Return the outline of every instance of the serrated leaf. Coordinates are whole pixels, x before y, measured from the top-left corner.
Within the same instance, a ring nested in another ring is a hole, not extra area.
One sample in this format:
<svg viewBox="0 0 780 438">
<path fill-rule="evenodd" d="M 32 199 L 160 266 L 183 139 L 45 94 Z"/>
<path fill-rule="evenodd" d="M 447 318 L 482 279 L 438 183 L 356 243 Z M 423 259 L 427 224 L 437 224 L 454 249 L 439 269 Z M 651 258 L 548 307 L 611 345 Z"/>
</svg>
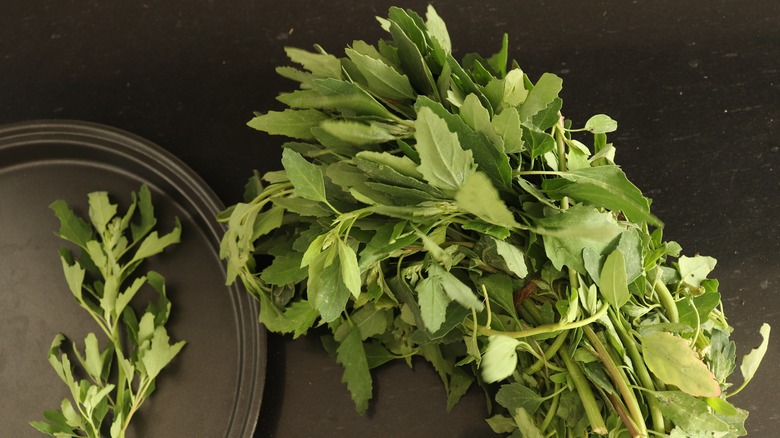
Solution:
<svg viewBox="0 0 780 438">
<path fill-rule="evenodd" d="M 345 52 L 350 59 L 354 62 L 355 66 L 360 72 L 366 82 L 368 89 L 377 95 L 388 99 L 397 100 L 413 100 L 416 94 L 407 76 L 398 72 L 398 71 L 381 60 L 357 52 L 351 49 L 346 49 Z"/>
<path fill-rule="evenodd" d="M 469 175 L 455 195 L 455 199 L 458 207 L 491 224 L 507 228 L 516 228 L 521 226 L 514 218 L 513 214 L 500 197 L 499 193 L 493 185 L 490 180 L 483 172 L 478 171 Z"/>
<path fill-rule="evenodd" d="M 623 230 L 618 224 L 614 222 L 608 213 L 601 213 L 592 207 L 576 204 L 564 212 L 557 213 L 548 217 L 536 219 L 537 224 L 541 227 L 536 231 L 542 235 L 546 254 L 556 269 L 561 270 L 563 266 L 567 266 L 579 272 L 586 272 L 582 255 L 584 248 L 589 248 L 597 254 L 602 254 L 619 235 Z"/>
<path fill-rule="evenodd" d="M 336 254 L 338 248 L 334 245 L 316 255 L 309 266 L 307 286 L 307 295 L 310 303 L 318 311 L 325 322 L 331 322 L 338 318 L 345 309 L 350 293 L 345 284 L 342 276 L 341 265 Z"/>
<path fill-rule="evenodd" d="M 659 332 L 640 337 L 642 348 L 642 353 L 645 361 L 650 371 L 666 384 L 677 386 L 681 391 L 696 397 L 719 397 L 721 393 L 721 388 L 712 373 L 702 361 L 698 359 L 686 340 L 665 332 Z"/>
<path fill-rule="evenodd" d="M 338 250 L 338 257 L 340 265 L 342 281 L 351 294 L 356 298 L 360 295 L 362 282 L 361 279 L 361 273 L 359 268 L 356 254 L 353 249 L 341 240 L 338 240 L 337 244 Z"/>
<path fill-rule="evenodd" d="M 600 274 L 600 281 L 599 283 L 601 295 L 613 308 L 618 309 L 624 305 L 630 299 L 630 294 L 626 277 L 625 263 L 623 254 L 620 249 L 616 249 L 607 256 Z"/>
<path fill-rule="evenodd" d="M 510 107 L 505 109 L 499 114 L 493 117 L 492 122 L 494 131 L 498 136 L 502 138 L 506 153 L 518 153 L 524 150 L 523 134 L 518 113 L 515 107 Z"/>
<path fill-rule="evenodd" d="M 346 383 L 348 389 L 355 404 L 357 410 L 362 416 L 367 410 L 369 401 L 372 397 L 372 382 L 365 350 L 361 338 L 360 331 L 355 327 L 351 327 L 349 332 L 346 337 L 342 340 L 337 349 L 337 362 L 343 366 L 344 370 L 342 382 Z"/>
<path fill-rule="evenodd" d="M 57 200 L 50 204 L 49 207 L 60 221 L 60 228 L 56 234 L 60 237 L 73 243 L 82 248 L 86 248 L 86 243 L 93 238 L 93 231 L 91 226 L 85 221 L 79 217 L 70 209 L 65 201 L 61 200 Z"/>
<path fill-rule="evenodd" d="M 178 219 L 176 219 L 176 224 L 172 231 L 160 237 L 156 231 L 152 232 L 142 241 L 133 257 L 133 261 L 138 261 L 160 253 L 167 247 L 180 241 L 181 231 L 181 225 Z"/>
<path fill-rule="evenodd" d="M 378 102 L 357 84 L 341 80 L 331 79 L 318 79 L 313 82 L 313 87 L 321 94 L 323 98 L 327 99 L 328 105 L 348 115 L 371 116 L 392 120 L 394 117 L 386 107 Z"/>
<path fill-rule="evenodd" d="M 86 272 L 76 261 L 71 265 L 65 257 L 61 256 L 61 261 L 65 277 L 70 291 L 77 299 L 80 303 L 82 300 L 82 287 Z"/>
<path fill-rule="evenodd" d="M 106 226 L 116 214 L 117 210 L 117 205 L 110 203 L 107 192 L 101 191 L 99 192 L 93 192 L 88 194 L 89 216 L 94 227 L 102 235 L 106 230 Z"/>
<path fill-rule="evenodd" d="M 450 299 L 457 302 L 462 306 L 466 308 L 473 309 L 480 312 L 484 309 L 484 305 L 480 299 L 470 287 L 465 284 L 450 272 L 446 270 L 437 263 L 432 263 L 428 269 L 429 276 L 437 277 L 443 289 Z"/>
<path fill-rule="evenodd" d="M 384 143 L 396 139 L 393 135 L 385 129 L 376 124 L 366 124 L 358 122 L 342 120 L 327 120 L 320 123 L 320 128 L 329 134 L 352 145 L 361 146 Z"/>
<path fill-rule="evenodd" d="M 139 223 L 130 225 L 133 242 L 137 242 L 152 230 L 156 224 L 157 221 L 154 215 L 154 207 L 152 203 L 151 194 L 147 185 L 143 184 L 138 191 L 136 200 L 137 210 L 140 215 Z"/>
<path fill-rule="evenodd" d="M 250 127 L 267 133 L 273 135 L 283 135 L 289 137 L 305 140 L 311 140 L 315 138 L 311 130 L 329 117 L 316 109 L 307 109 L 299 110 L 287 109 L 281 112 L 275 111 L 270 111 L 265 114 L 254 117 L 246 124 Z"/>
<path fill-rule="evenodd" d="M 422 318 L 426 328 L 432 333 L 438 331 L 445 320 L 446 316 L 446 310 L 450 300 L 449 296 L 445 293 L 438 277 L 433 277 L 429 276 L 419 282 L 415 288 L 418 295 L 418 302 Z"/>
<path fill-rule="evenodd" d="M 510 187 L 512 180 L 512 169 L 507 155 L 490 142 L 487 136 L 472 129 L 464 122 L 462 118 L 444 108 L 441 104 L 423 96 L 419 96 L 414 108 L 419 112 L 425 107 L 429 108 L 436 115 L 442 118 L 447 124 L 449 130 L 457 134 L 461 147 L 472 152 L 474 161 L 480 170 L 486 173 L 497 187 Z"/>
<path fill-rule="evenodd" d="M 418 45 L 401 29 L 397 23 L 391 21 L 389 30 L 393 37 L 396 46 L 401 67 L 406 72 L 410 82 L 419 94 L 428 95 L 436 90 L 436 85 L 431 72 L 423 57 Z"/>
<path fill-rule="evenodd" d="M 181 341 L 174 344 L 170 344 L 170 339 L 167 332 L 163 326 L 159 326 L 154 329 L 153 334 L 149 342 L 149 346 L 140 357 L 141 362 L 143 363 L 146 374 L 149 378 L 154 379 L 164 367 L 168 365 L 173 358 L 179 353 L 185 344 L 185 342 Z"/>
<path fill-rule="evenodd" d="M 284 149 L 282 155 L 282 164 L 286 171 L 291 183 L 293 184 L 296 194 L 302 198 L 319 202 L 327 202 L 325 191 L 324 177 L 319 167 L 303 158 L 300 154 L 290 149 Z"/>
<path fill-rule="evenodd" d="M 518 382 L 501 385 L 501 386 L 495 397 L 497 403 L 506 408 L 511 412 L 517 409 L 525 409 L 529 414 L 534 414 L 545 399 L 528 387 Z"/>
<path fill-rule="evenodd" d="M 286 46 L 285 51 L 290 60 L 301 65 L 315 76 L 322 77 L 340 79 L 342 75 L 341 68 L 341 64 L 338 58 L 329 54 L 315 53 L 300 49 Z"/>
<path fill-rule="evenodd" d="M 525 122 L 538 113 L 543 110 L 557 98 L 562 88 L 562 79 L 554 74 L 548 73 L 544 73 L 539 79 L 532 89 L 528 92 L 528 96 L 518 108 L 521 121 Z"/>
<path fill-rule="evenodd" d="M 673 423 L 687 432 L 703 431 L 716 432 L 727 432 L 731 430 L 730 426 L 710 411 L 706 402 L 700 399 L 679 391 L 647 391 L 657 399 L 659 403 L 657 404 L 663 415 L 673 422 Z"/>
<path fill-rule="evenodd" d="M 424 107 L 419 110 L 417 119 L 415 123 L 415 138 L 417 142 L 416 148 L 420 155 L 421 162 L 418 169 L 429 183 L 433 186 L 451 193 L 456 193 L 467 177 L 476 171 L 475 167 L 472 152 L 462 148 L 456 134 L 449 131 L 446 122 L 435 114 L 428 107 Z"/>
<path fill-rule="evenodd" d="M 436 39 L 443 50 L 447 53 L 451 53 L 452 49 L 450 37 L 444 20 L 439 16 L 432 5 L 428 5 L 426 13 L 426 27 L 431 37 Z"/>
</svg>

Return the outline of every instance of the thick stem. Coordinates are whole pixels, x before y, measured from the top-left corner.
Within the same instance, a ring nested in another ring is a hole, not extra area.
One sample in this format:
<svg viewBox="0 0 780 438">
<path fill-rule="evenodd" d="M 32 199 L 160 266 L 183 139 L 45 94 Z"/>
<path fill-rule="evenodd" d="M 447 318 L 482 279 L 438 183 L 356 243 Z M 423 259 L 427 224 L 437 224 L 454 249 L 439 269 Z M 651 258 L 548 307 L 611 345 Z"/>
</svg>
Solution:
<svg viewBox="0 0 780 438">
<path fill-rule="evenodd" d="M 671 323 L 679 323 L 679 316 L 675 300 L 671 293 L 663 282 L 657 279 L 654 283 L 654 290 L 658 295 L 659 301 L 665 310 L 668 318 Z"/>
<path fill-rule="evenodd" d="M 581 400 L 587 417 L 594 433 L 601 435 L 606 435 L 608 431 L 595 398 L 589 382 L 585 377 L 582 371 L 579 367 L 570 357 L 566 348 L 562 348 L 559 353 L 562 358 Z"/>
<path fill-rule="evenodd" d="M 610 317 L 632 362 L 634 370 L 642 385 L 649 390 L 657 390 L 650 374 L 645 364 L 644 360 L 637 347 L 637 342 L 631 335 L 626 328 L 627 323 L 618 312 L 610 311 Z M 654 431 L 660 434 L 665 434 L 665 426 L 663 414 L 661 412 L 657 399 L 651 394 L 645 394 L 650 412 Z"/>
<path fill-rule="evenodd" d="M 643 415 L 636 396 L 631 388 L 623 371 L 616 364 L 607 348 L 598 338 L 595 333 L 589 326 L 585 326 L 582 330 L 589 340 L 604 365 L 606 370 L 622 397 L 638 430 L 635 437 L 647 437 L 647 432 Z"/>
<path fill-rule="evenodd" d="M 544 359 L 552 358 L 564 344 L 568 336 L 568 331 L 564 331 L 559 334 L 544 353 L 544 357 L 538 360 L 531 366 L 525 370 L 525 374 L 532 375 L 541 370 L 545 366 L 546 360 Z"/>
</svg>

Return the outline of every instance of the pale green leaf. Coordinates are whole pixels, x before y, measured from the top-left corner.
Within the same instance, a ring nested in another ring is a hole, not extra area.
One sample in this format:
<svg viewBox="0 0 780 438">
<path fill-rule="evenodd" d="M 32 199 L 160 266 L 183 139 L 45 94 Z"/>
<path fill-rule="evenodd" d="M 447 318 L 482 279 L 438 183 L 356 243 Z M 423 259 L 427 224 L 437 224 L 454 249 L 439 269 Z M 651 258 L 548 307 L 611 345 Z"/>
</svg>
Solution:
<svg viewBox="0 0 780 438">
<path fill-rule="evenodd" d="M 108 197 L 108 193 L 103 191 L 98 192 L 93 192 L 88 194 L 89 212 L 89 216 L 94 227 L 102 235 L 106 230 L 106 226 L 117 213 L 117 205 L 110 202 Z"/>
<path fill-rule="evenodd" d="M 394 100 L 413 100 L 416 94 L 407 76 L 398 72 L 398 71 L 381 60 L 357 52 L 351 49 L 346 49 L 345 52 L 355 65 L 365 80 L 367 86 L 370 91 L 381 97 Z"/>
<path fill-rule="evenodd" d="M 466 308 L 473 309 L 480 312 L 484 309 L 484 305 L 480 299 L 470 287 L 465 284 L 449 271 L 447 271 L 437 263 L 432 263 L 428 270 L 429 276 L 438 277 L 442 287 L 449 298 Z"/>
<path fill-rule="evenodd" d="M 697 255 L 693 257 L 681 256 L 678 260 L 679 271 L 682 281 L 694 288 L 699 288 L 701 284 L 702 280 L 706 279 L 708 274 L 714 269 L 717 263 L 716 259 L 712 257 Z"/>
<path fill-rule="evenodd" d="M 689 345 L 687 340 L 665 332 L 658 332 L 641 337 L 642 353 L 645 361 L 650 371 L 666 384 L 677 386 L 681 391 L 696 397 L 718 397 L 721 393 L 721 388 L 711 371 L 707 367 L 696 355 Z"/>
<path fill-rule="evenodd" d="M 341 273 L 341 265 L 333 251 L 337 251 L 335 244 L 316 256 L 309 266 L 307 286 L 307 292 L 309 301 L 312 305 L 318 311 L 325 322 L 332 322 L 341 315 L 345 308 L 351 292 L 344 283 Z"/>
<path fill-rule="evenodd" d="M 743 386 L 747 384 L 754 376 L 768 349 L 771 328 L 769 324 L 763 323 L 760 329 L 760 333 L 762 337 L 762 342 L 758 347 L 752 350 L 742 358 L 742 362 L 740 366 L 740 370 L 743 377 Z"/>
<path fill-rule="evenodd" d="M 50 204 L 49 207 L 60 221 L 60 227 L 56 234 L 60 237 L 73 243 L 82 248 L 86 248 L 86 243 L 93 238 L 93 229 L 89 224 L 79 217 L 70 209 L 65 201 L 61 200 L 57 200 Z"/>
<path fill-rule="evenodd" d="M 449 296 L 445 293 L 438 277 L 430 276 L 419 282 L 415 288 L 418 295 L 418 302 L 422 318 L 426 328 L 432 333 L 437 331 L 445 321 L 447 307 L 450 301 Z"/>
<path fill-rule="evenodd" d="M 378 164 L 387 166 L 399 173 L 406 176 L 423 180 L 423 175 L 417 170 L 417 164 L 407 156 L 400 156 L 394 155 L 388 152 L 360 151 L 356 156 L 356 157 L 371 161 Z"/>
<path fill-rule="evenodd" d="M 66 281 L 71 292 L 77 299 L 80 303 L 82 300 L 82 287 L 84 280 L 86 271 L 76 262 L 69 264 L 68 260 L 63 256 L 61 256 L 61 261 Z"/>
<path fill-rule="evenodd" d="M 498 255 L 502 258 L 507 269 L 519 278 L 525 278 L 528 274 L 528 269 L 525 261 L 525 257 L 521 249 L 503 240 L 493 239 Z"/>
<path fill-rule="evenodd" d="M 544 73 L 533 87 L 528 93 L 528 95 L 518 109 L 521 121 L 525 122 L 533 116 L 544 109 L 557 98 L 562 88 L 562 79 L 551 73 Z"/>
<path fill-rule="evenodd" d="M 320 128 L 327 133 L 343 141 L 356 146 L 363 146 L 373 144 L 379 144 L 396 139 L 392 134 L 382 127 L 376 124 L 366 124 L 358 122 L 343 120 L 327 120 L 320 123 Z"/>
<path fill-rule="evenodd" d="M 162 252 L 167 247 L 180 241 L 181 231 L 181 225 L 178 218 L 172 231 L 160 237 L 156 231 L 149 234 L 141 243 L 133 257 L 133 261 L 139 261 Z"/>
<path fill-rule="evenodd" d="M 368 403 L 372 396 L 372 380 L 365 351 L 361 337 L 360 330 L 356 327 L 350 327 L 349 332 L 339 345 L 337 349 L 337 362 L 343 366 L 344 370 L 342 382 L 346 383 L 348 389 L 355 404 L 357 410 L 360 414 L 364 414 L 368 408 Z"/>
<path fill-rule="evenodd" d="M 709 410 L 707 403 L 701 399 L 684 393 L 679 391 L 647 391 L 651 394 L 659 401 L 657 405 L 665 417 L 672 421 L 675 425 L 689 433 L 698 431 L 719 432 L 728 432 L 732 429 L 729 425 Z"/>
<path fill-rule="evenodd" d="M 475 168 L 472 151 L 462 149 L 457 135 L 449 130 L 445 121 L 428 108 L 424 107 L 419 110 L 417 119 L 415 123 L 415 137 L 421 162 L 418 169 L 431 185 L 451 193 L 456 193 L 467 177 L 475 172 Z"/>
<path fill-rule="evenodd" d="M 426 25 L 428 32 L 432 38 L 435 38 L 446 53 L 450 53 L 452 50 L 451 40 L 444 20 L 439 16 L 432 5 L 428 5 L 426 13 Z"/>
<path fill-rule="evenodd" d="M 517 366 L 517 354 L 516 349 L 520 342 L 516 339 L 505 335 L 493 335 L 488 338 L 488 345 L 480 364 L 483 381 L 490 383 L 496 382 L 504 379 L 510 376 L 515 370 Z"/>
<path fill-rule="evenodd" d="M 338 250 L 338 257 L 340 265 L 342 281 L 351 294 L 356 298 L 360 295 L 361 289 L 361 273 L 358 264 L 356 253 L 352 248 L 341 240 L 338 240 L 337 244 Z"/>
<path fill-rule="evenodd" d="M 275 111 L 270 111 L 266 114 L 255 116 L 246 124 L 250 127 L 265 132 L 272 135 L 282 135 L 298 139 L 307 140 L 313 140 L 314 136 L 311 131 L 313 127 L 318 127 L 321 122 L 327 119 L 326 115 L 319 111 L 314 109 L 305 109 L 299 110 L 287 109 L 281 112 Z"/>
<path fill-rule="evenodd" d="M 522 152 L 524 148 L 523 135 L 518 112 L 513 106 L 505 109 L 499 114 L 493 117 L 492 122 L 494 131 L 498 136 L 502 138 L 506 153 L 517 153 Z"/>
<path fill-rule="evenodd" d="M 515 219 L 513 214 L 500 197 L 498 190 L 494 187 L 489 178 L 482 171 L 477 171 L 467 176 L 459 191 L 455 195 L 455 199 L 458 207 L 489 223 L 503 227 L 510 228 L 516 228 L 521 226 Z"/>
<path fill-rule="evenodd" d="M 315 53 L 300 49 L 286 46 L 285 51 L 290 60 L 301 65 L 315 76 L 339 79 L 342 77 L 341 64 L 338 58 L 329 54 Z"/>
<path fill-rule="evenodd" d="M 147 375 L 149 378 L 154 379 L 159 374 L 162 369 L 166 367 L 181 350 L 186 343 L 182 341 L 170 345 L 170 339 L 164 326 L 157 326 L 154 330 L 148 349 L 143 352 L 140 357 Z"/>
<path fill-rule="evenodd" d="M 323 202 L 327 202 L 324 183 L 324 177 L 319 167 L 303 158 L 300 154 L 290 149 L 284 148 L 281 161 L 294 188 L 296 194 L 302 198 L 314 201 Z"/>
<path fill-rule="evenodd" d="M 600 291 L 603 298 L 617 310 L 621 307 L 630 299 L 630 294 L 626 277 L 626 273 L 624 257 L 620 249 L 616 249 L 607 256 L 600 274 Z"/>
<path fill-rule="evenodd" d="M 586 123 L 584 129 L 591 132 L 595 134 L 602 134 L 611 132 L 616 131 L 618 126 L 617 122 L 608 116 L 603 114 L 598 114 L 591 117 Z"/>
</svg>

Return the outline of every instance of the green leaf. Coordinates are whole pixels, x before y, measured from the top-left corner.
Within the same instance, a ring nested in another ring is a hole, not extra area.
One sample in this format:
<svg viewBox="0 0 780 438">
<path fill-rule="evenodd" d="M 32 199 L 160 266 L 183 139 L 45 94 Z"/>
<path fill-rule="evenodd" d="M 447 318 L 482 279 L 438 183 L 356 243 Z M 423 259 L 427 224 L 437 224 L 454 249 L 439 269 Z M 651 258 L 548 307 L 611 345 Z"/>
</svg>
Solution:
<svg viewBox="0 0 780 438">
<path fill-rule="evenodd" d="M 89 224 L 78 216 L 70 209 L 65 201 L 61 200 L 57 200 L 50 204 L 49 207 L 60 221 L 60 226 L 59 230 L 56 234 L 60 237 L 73 243 L 82 248 L 86 248 L 86 243 L 93 238 L 93 231 Z"/>
<path fill-rule="evenodd" d="M 513 218 L 515 217 L 500 197 L 498 190 L 493 186 L 490 180 L 483 172 L 478 171 L 467 176 L 459 190 L 455 195 L 455 199 L 458 207 L 491 224 L 507 228 L 517 228 L 522 226 Z"/>
<path fill-rule="evenodd" d="M 460 116 L 468 126 L 475 131 L 483 134 L 488 137 L 491 141 L 499 150 L 503 150 L 503 140 L 495 132 L 492 125 L 490 113 L 482 104 L 476 95 L 472 93 L 466 96 L 460 108 Z"/>
<path fill-rule="evenodd" d="M 514 106 L 505 109 L 499 114 L 493 117 L 492 121 L 494 132 L 503 139 L 504 147 L 506 153 L 518 153 L 524 151 L 523 133 L 520 122 L 519 114 Z"/>
<path fill-rule="evenodd" d="M 702 282 L 715 267 L 717 263 L 716 259 L 712 257 L 697 255 L 693 257 L 681 256 L 678 260 L 679 271 L 682 281 L 694 288 L 699 288 Z"/>
<path fill-rule="evenodd" d="M 443 50 L 447 53 L 451 53 L 452 50 L 450 37 L 445 23 L 441 17 L 437 13 L 432 5 L 428 5 L 426 13 L 426 25 L 429 35 L 437 40 Z"/>
<path fill-rule="evenodd" d="M 399 59 L 402 69 L 407 75 L 411 83 L 419 94 L 427 95 L 433 93 L 436 89 L 436 85 L 431 72 L 422 55 L 419 47 L 401 28 L 397 23 L 391 22 L 389 29 L 397 48 Z"/>
<path fill-rule="evenodd" d="M 727 432 L 731 430 L 730 426 L 710 411 L 706 402 L 700 399 L 679 391 L 647 391 L 651 394 L 658 400 L 658 406 L 664 416 L 671 420 L 674 424 L 688 432 L 700 431 L 721 432 Z"/>
<path fill-rule="evenodd" d="M 447 307 L 450 301 L 450 297 L 445 293 L 439 277 L 434 276 L 430 276 L 419 282 L 415 288 L 418 295 L 418 302 L 422 318 L 428 331 L 432 333 L 437 331 L 445 321 Z"/>
<path fill-rule="evenodd" d="M 623 254 L 620 249 L 616 249 L 607 256 L 600 274 L 600 289 L 602 297 L 614 308 L 618 309 L 624 305 L 630 298 Z"/>
<path fill-rule="evenodd" d="M 623 230 L 611 217 L 610 213 L 601 213 L 592 207 L 576 204 L 567 210 L 544 218 L 535 220 L 539 226 L 538 233 L 542 235 L 546 254 L 556 269 L 561 270 L 563 266 L 567 266 L 579 272 L 586 272 L 582 255 L 584 248 L 589 248 L 597 254 L 603 254 Z"/>
<path fill-rule="evenodd" d="M 743 379 L 743 383 L 740 387 L 744 387 L 754 376 L 768 349 L 771 328 L 769 324 L 763 323 L 760 329 L 760 333 L 762 337 L 762 342 L 758 347 L 752 350 L 743 357 L 740 369 Z"/>
<path fill-rule="evenodd" d="M 301 65 L 307 70 L 311 72 L 314 76 L 341 79 L 342 74 L 341 69 L 341 64 L 338 58 L 330 54 L 314 53 L 300 49 L 291 47 L 285 47 L 285 51 L 290 60 Z"/>
<path fill-rule="evenodd" d="M 595 134 L 602 134 L 611 132 L 616 131 L 618 126 L 616 121 L 606 115 L 602 114 L 598 114 L 591 117 L 586 123 L 584 129 L 591 132 Z"/>
<path fill-rule="evenodd" d="M 61 261 L 65 277 L 70 291 L 77 299 L 80 303 L 82 300 L 82 287 L 86 272 L 76 261 L 71 265 L 64 256 L 61 256 Z"/>
<path fill-rule="evenodd" d="M 451 193 L 457 192 L 468 176 L 475 172 L 475 167 L 472 152 L 462 148 L 456 134 L 449 131 L 446 122 L 435 114 L 428 107 L 424 107 L 419 110 L 417 119 L 415 123 L 415 137 L 421 162 L 418 169 L 429 183 L 433 186 Z"/>
<path fill-rule="evenodd" d="M 335 245 L 326 250 L 319 253 L 309 265 L 307 288 L 308 299 L 313 306 L 318 311 L 325 322 L 331 322 L 338 318 L 345 309 L 350 293 L 344 282 L 342 275 L 341 263 L 337 259 L 337 250 Z"/>
<path fill-rule="evenodd" d="M 495 185 L 502 188 L 511 186 L 512 178 L 512 169 L 507 155 L 493 144 L 484 134 L 477 132 L 467 125 L 461 117 L 448 111 L 439 103 L 420 95 L 415 105 L 418 115 L 423 107 L 427 107 L 446 122 L 449 130 L 457 134 L 461 147 L 471 151 L 478 169 L 484 172 L 489 176 Z"/>
<path fill-rule="evenodd" d="M 474 291 L 455 276 L 451 272 L 447 271 L 437 263 L 432 263 L 428 269 L 429 276 L 437 277 L 442 287 L 449 298 L 466 308 L 473 309 L 480 312 L 484 309 L 484 305 L 478 296 L 474 292 Z"/>
<path fill-rule="evenodd" d="M 394 100 L 414 100 L 416 94 L 407 76 L 398 72 L 398 71 L 381 60 L 364 55 L 352 49 L 346 49 L 345 52 L 355 65 L 365 80 L 369 90 L 381 97 Z"/>
<path fill-rule="evenodd" d="M 524 409 L 530 414 L 534 414 L 545 399 L 531 389 L 519 382 L 512 382 L 501 386 L 495 397 L 496 402 L 507 409 L 512 412 L 518 409 Z"/>
<path fill-rule="evenodd" d="M 133 261 L 139 261 L 160 253 L 167 247 L 180 241 L 181 231 L 181 224 L 177 218 L 176 224 L 172 231 L 160 237 L 156 231 L 153 232 L 146 237 L 141 243 L 133 257 Z"/>
<path fill-rule="evenodd" d="M 395 137 L 382 127 L 376 124 L 365 124 L 353 121 L 339 120 L 326 120 L 321 123 L 320 127 L 329 134 L 352 145 L 361 146 L 384 143 L 395 139 Z"/>
<path fill-rule="evenodd" d="M 100 235 L 101 234 L 105 233 L 107 225 L 116 214 L 117 210 L 117 205 L 110 203 L 107 192 L 99 191 L 101 192 L 93 192 L 88 194 L 89 212 L 89 216 L 93 225 Z"/>
<path fill-rule="evenodd" d="M 497 253 L 504 260 L 504 265 L 509 272 L 514 274 L 519 278 L 525 278 L 528 274 L 528 269 L 525 262 L 525 258 L 523 252 L 517 247 L 503 240 L 491 239 L 494 241 Z"/>
<path fill-rule="evenodd" d="M 362 416 L 368 410 L 368 403 L 372 396 L 372 382 L 365 350 L 362 341 L 359 329 L 355 327 L 351 327 L 346 337 L 342 340 L 337 349 L 337 362 L 343 366 L 344 370 L 342 382 L 346 383 L 357 410 Z"/>
<path fill-rule="evenodd" d="M 557 98 L 562 88 L 562 79 L 554 74 L 548 73 L 544 73 L 537 82 L 534 87 L 530 90 L 526 99 L 518 108 L 521 121 L 525 122 L 544 109 Z"/>
<path fill-rule="evenodd" d="M 517 366 L 517 354 L 516 349 L 520 342 L 516 339 L 503 335 L 493 335 L 488 338 L 488 345 L 480 364 L 482 377 L 485 383 L 493 383 L 504 379 L 511 375 L 515 370 Z"/>
<path fill-rule="evenodd" d="M 711 371 L 707 367 L 696 355 L 685 339 L 665 332 L 658 332 L 641 337 L 642 353 L 647 366 L 660 380 L 669 385 L 676 385 L 681 391 L 696 397 L 719 397 L 721 393 L 721 388 Z"/>
<path fill-rule="evenodd" d="M 246 124 L 252 128 L 273 135 L 283 135 L 289 137 L 305 140 L 311 140 L 315 138 L 310 129 L 319 126 L 320 123 L 328 118 L 325 114 L 317 110 L 311 109 L 295 110 L 287 109 L 281 112 L 275 111 L 269 111 L 268 113 L 254 117 Z"/>
<path fill-rule="evenodd" d="M 157 326 L 154 330 L 148 349 L 142 352 L 140 358 L 144 366 L 146 374 L 149 378 L 154 379 L 159 373 L 180 351 L 186 342 L 182 341 L 170 345 L 170 339 L 164 326 Z"/>
<path fill-rule="evenodd" d="M 493 70 L 498 73 L 499 77 L 504 77 L 506 74 L 508 58 L 508 34 L 504 33 L 502 38 L 502 42 L 500 50 L 489 58 L 487 60 L 488 63 Z"/>
<path fill-rule="evenodd" d="M 296 194 L 302 198 L 319 202 L 327 202 L 324 183 L 324 177 L 319 167 L 303 158 L 300 154 L 290 149 L 284 148 L 282 155 L 282 164 L 285 169 L 290 180 L 294 187 Z"/>
<path fill-rule="evenodd" d="M 150 190 L 146 184 L 143 184 L 140 188 L 137 194 L 137 197 L 134 196 L 140 216 L 140 222 L 137 224 L 132 224 L 130 225 L 133 242 L 137 242 L 152 230 L 156 224 L 157 221 L 154 215 L 154 208 L 152 202 Z"/>
<path fill-rule="evenodd" d="M 356 254 L 353 249 L 341 240 L 338 240 L 337 244 L 338 250 L 338 257 L 340 265 L 342 281 L 351 294 L 356 298 L 360 295 L 361 289 L 361 272 L 359 268 Z"/>
<path fill-rule="evenodd" d="M 651 225 L 659 226 L 663 224 L 650 213 L 649 203 L 638 188 L 630 182 L 620 168 L 614 165 L 607 165 L 574 170 L 561 173 L 562 178 L 545 181 L 544 188 L 562 196 L 568 196 L 580 202 L 585 202 L 598 207 L 603 207 L 615 211 L 623 211 L 632 222 L 646 222 Z"/>
</svg>

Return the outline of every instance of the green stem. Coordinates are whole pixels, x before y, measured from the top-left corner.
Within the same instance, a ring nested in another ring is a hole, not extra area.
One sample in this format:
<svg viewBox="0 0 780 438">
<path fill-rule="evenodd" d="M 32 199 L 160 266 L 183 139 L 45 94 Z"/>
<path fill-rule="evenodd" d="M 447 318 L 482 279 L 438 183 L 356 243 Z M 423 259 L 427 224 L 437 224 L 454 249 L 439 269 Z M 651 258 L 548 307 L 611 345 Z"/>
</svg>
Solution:
<svg viewBox="0 0 780 438">
<path fill-rule="evenodd" d="M 543 433 L 547 429 L 554 418 L 557 411 L 558 406 L 560 398 L 560 392 L 561 384 L 557 383 L 554 386 L 554 395 L 550 407 L 541 424 L 540 429 Z"/>
<path fill-rule="evenodd" d="M 610 310 L 610 316 L 612 321 L 633 365 L 634 370 L 642 385 L 649 390 L 656 390 L 653 380 L 637 347 L 637 342 L 626 329 L 627 322 L 620 313 Z M 652 394 L 645 394 L 650 412 L 654 431 L 663 435 L 665 431 L 664 418 L 657 400 Z"/>
<path fill-rule="evenodd" d="M 550 333 L 569 330 L 586 326 L 596 321 L 606 314 L 610 306 L 606 302 L 598 311 L 590 317 L 585 319 L 565 324 L 547 324 L 523 330 L 508 332 L 501 331 L 483 327 L 479 328 L 479 333 L 486 336 L 495 335 L 502 335 L 511 337 L 517 339 L 535 336 Z"/>
<path fill-rule="evenodd" d="M 589 382 L 585 377 L 582 371 L 569 355 L 567 349 L 563 348 L 559 353 L 562 358 L 581 400 L 587 417 L 594 433 L 601 435 L 606 435 L 608 431 L 595 398 Z"/>
<path fill-rule="evenodd" d="M 654 283 L 654 289 L 658 296 L 660 304 L 661 304 L 667 313 L 667 317 L 671 323 L 679 323 L 679 315 L 675 300 L 671 293 L 663 282 L 657 279 Z"/>
<path fill-rule="evenodd" d="M 637 399 L 627 380 L 626 376 L 622 369 L 618 367 L 608 349 L 598 338 L 595 333 L 589 326 L 584 326 L 583 331 L 598 355 L 604 365 L 614 384 L 620 393 L 638 430 L 636 437 L 647 437 L 647 431 L 643 415 Z"/>
<path fill-rule="evenodd" d="M 545 365 L 548 361 L 548 359 L 554 356 L 565 342 L 568 336 L 568 331 L 563 331 L 555 338 L 547 350 L 545 350 L 542 358 L 538 360 L 532 365 L 523 372 L 528 375 L 532 375 L 541 370 Z"/>
</svg>

